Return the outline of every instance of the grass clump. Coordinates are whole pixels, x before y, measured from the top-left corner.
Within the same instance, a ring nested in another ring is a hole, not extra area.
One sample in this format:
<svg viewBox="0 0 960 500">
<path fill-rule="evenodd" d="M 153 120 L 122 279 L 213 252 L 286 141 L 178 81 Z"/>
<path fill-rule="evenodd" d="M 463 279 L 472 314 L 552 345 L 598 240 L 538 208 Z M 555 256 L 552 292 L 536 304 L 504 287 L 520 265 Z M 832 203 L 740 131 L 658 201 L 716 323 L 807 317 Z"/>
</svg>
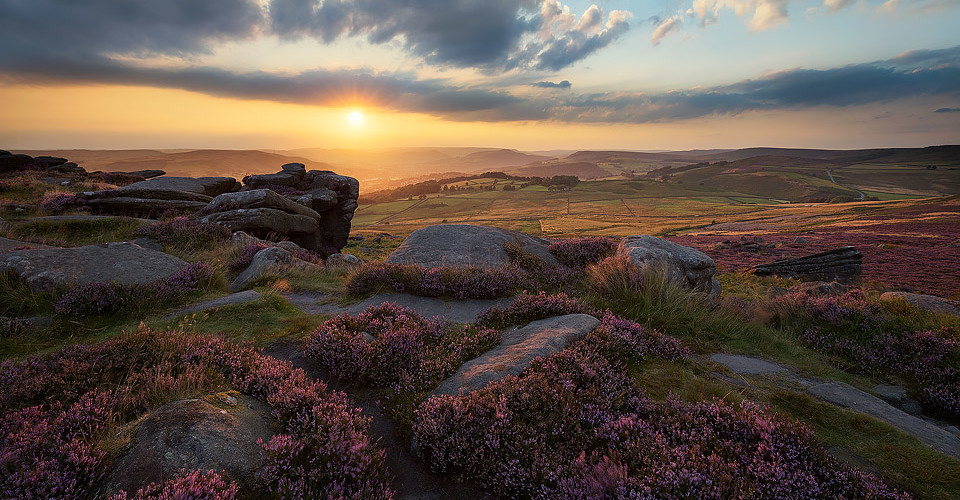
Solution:
<svg viewBox="0 0 960 500">
<path fill-rule="evenodd" d="M 193 252 L 209 249 L 219 244 L 230 240 L 232 234 L 229 228 L 219 224 L 198 222 L 186 217 L 178 217 L 171 220 L 159 222 L 137 229 L 135 234 L 140 237 L 146 237 L 156 240 L 166 247 L 170 247 L 182 252 Z"/>
<path fill-rule="evenodd" d="M 125 217 L 106 217 L 100 219 L 78 220 L 35 220 L 11 225 L 6 231 L 5 236 L 14 239 L 56 246 L 80 246 L 130 240 L 136 237 L 136 232 L 144 223 L 136 219 Z"/>
</svg>

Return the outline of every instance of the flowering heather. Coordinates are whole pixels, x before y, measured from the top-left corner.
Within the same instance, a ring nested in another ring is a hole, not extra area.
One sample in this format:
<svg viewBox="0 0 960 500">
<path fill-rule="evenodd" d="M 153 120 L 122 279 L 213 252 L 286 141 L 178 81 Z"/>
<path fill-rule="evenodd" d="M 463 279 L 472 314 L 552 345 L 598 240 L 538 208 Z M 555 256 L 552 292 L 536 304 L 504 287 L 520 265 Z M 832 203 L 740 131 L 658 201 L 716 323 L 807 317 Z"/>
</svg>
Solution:
<svg viewBox="0 0 960 500">
<path fill-rule="evenodd" d="M 427 320 L 408 309 L 391 303 L 386 303 L 366 309 L 354 319 L 347 315 L 341 315 L 325 322 L 311 335 L 306 348 L 307 355 L 338 378 L 363 381 L 379 387 L 391 388 L 402 399 L 434 389 L 443 379 L 457 370 L 462 363 L 479 355 L 500 342 L 502 336 L 495 330 L 470 326 L 464 328 L 446 324 L 439 319 Z"/>
<path fill-rule="evenodd" d="M 164 245 L 190 251 L 206 249 L 220 242 L 228 241 L 232 234 L 228 227 L 212 223 L 201 223 L 185 217 L 177 217 L 171 220 L 159 222 L 136 230 L 137 236 L 152 238 Z"/>
<path fill-rule="evenodd" d="M 689 403 L 672 398 L 662 402 L 647 398 L 619 361 L 590 355 L 588 339 L 547 359 L 539 359 L 518 377 L 509 377 L 466 395 L 431 397 L 417 410 L 413 433 L 420 454 L 438 471 L 473 480 L 502 497 L 583 499 L 589 498 L 909 498 L 904 494 L 892 491 L 875 478 L 845 466 L 827 454 L 804 425 L 779 417 L 750 402 L 733 407 L 720 401 Z"/>
<path fill-rule="evenodd" d="M 187 499 L 192 500 L 233 500 L 237 496 L 238 487 L 234 482 L 227 483 L 220 475 L 213 471 L 202 472 L 198 471 L 191 471 L 176 477 L 161 484 L 154 483 L 137 491 L 132 498 L 126 492 L 122 492 L 110 498 L 110 500 L 181 500 Z"/>
<path fill-rule="evenodd" d="M 61 294 L 53 307 L 57 313 L 65 316 L 82 317 L 110 314 L 125 314 L 148 306 L 173 305 L 212 281 L 214 273 L 213 268 L 201 261 L 184 267 L 174 275 L 145 285 L 128 285 L 112 282 L 95 282 L 70 288 Z"/>
<path fill-rule="evenodd" d="M 397 292 L 430 297 L 450 296 L 456 299 L 476 298 L 487 299 L 508 296 L 523 285 L 525 276 L 521 269 L 513 267 L 494 269 L 472 267 L 468 268 L 425 268 L 415 265 L 405 265 L 386 263 L 365 263 L 352 275 L 347 283 L 348 293 L 359 295 L 376 292 L 383 288 L 391 289 Z"/>
<path fill-rule="evenodd" d="M 588 308 L 578 300 L 563 293 L 548 295 L 542 292 L 535 295 L 525 293 L 518 295 L 515 301 L 509 306 L 502 308 L 494 307 L 480 313 L 477 317 L 476 323 L 481 326 L 498 329 L 502 329 L 516 325 L 522 326 L 532 321 L 560 315 L 588 312 Z"/>
<path fill-rule="evenodd" d="M 328 391 L 323 383 L 310 380 L 304 372 L 283 361 L 265 356 L 254 348 L 218 338 L 142 328 L 137 332 L 96 344 L 71 346 L 55 354 L 0 364 L 0 378 L 6 390 L 0 397 L 0 431 L 0 457 L 5 475 L 1 478 L 3 498 L 85 498 L 91 496 L 106 471 L 103 456 L 96 446 L 108 424 L 128 422 L 168 401 L 172 395 L 221 387 L 225 383 L 268 402 L 283 429 L 263 446 L 265 462 L 260 479 L 267 490 L 285 498 L 391 498 L 382 452 L 371 443 L 366 433 L 369 422 L 341 393 Z M 236 489 L 211 475 L 193 472 L 162 486 L 151 485 L 134 498 L 228 498 Z M 101 390 L 108 385 L 119 388 L 114 392 Z M 51 406 L 42 401 L 57 401 Z"/>
<path fill-rule="evenodd" d="M 793 324 L 800 333 L 801 340 L 812 349 L 844 359 L 859 372 L 878 375 L 893 374 L 909 379 L 919 387 L 918 399 L 933 412 L 960 421 L 960 342 L 956 333 L 945 328 L 940 331 L 924 330 L 916 331 L 912 326 L 885 314 L 879 305 L 866 299 L 859 290 L 853 290 L 837 297 L 813 297 L 800 293 L 787 294 L 773 300 L 773 305 L 781 321 Z"/>
<path fill-rule="evenodd" d="M 548 250 L 564 265 L 574 268 L 582 268 L 613 255 L 619 243 L 617 239 L 609 237 L 598 236 L 556 240 L 549 245 Z"/>
<path fill-rule="evenodd" d="M 40 208 L 49 212 L 58 213 L 71 209 L 82 210 L 86 208 L 86 200 L 73 194 L 65 193 L 45 193 L 40 200 Z"/>
<path fill-rule="evenodd" d="M 240 272 L 247 268 L 252 262 L 254 257 L 259 251 L 268 247 L 268 245 L 258 242 L 254 242 L 243 247 L 238 251 L 233 261 L 231 261 L 228 267 L 231 271 Z"/>
</svg>

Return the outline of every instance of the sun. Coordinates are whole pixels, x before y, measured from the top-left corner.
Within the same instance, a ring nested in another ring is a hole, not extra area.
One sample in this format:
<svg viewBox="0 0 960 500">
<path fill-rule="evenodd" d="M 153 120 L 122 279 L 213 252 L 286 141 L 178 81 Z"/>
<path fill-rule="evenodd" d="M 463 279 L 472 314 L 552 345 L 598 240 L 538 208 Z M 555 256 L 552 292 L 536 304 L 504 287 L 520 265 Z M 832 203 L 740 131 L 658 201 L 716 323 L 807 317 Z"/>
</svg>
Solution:
<svg viewBox="0 0 960 500">
<path fill-rule="evenodd" d="M 348 122 L 352 127 L 357 128 L 362 127 L 365 123 L 366 119 L 364 114 L 358 110 L 353 110 L 348 113 L 346 118 Z"/>
</svg>

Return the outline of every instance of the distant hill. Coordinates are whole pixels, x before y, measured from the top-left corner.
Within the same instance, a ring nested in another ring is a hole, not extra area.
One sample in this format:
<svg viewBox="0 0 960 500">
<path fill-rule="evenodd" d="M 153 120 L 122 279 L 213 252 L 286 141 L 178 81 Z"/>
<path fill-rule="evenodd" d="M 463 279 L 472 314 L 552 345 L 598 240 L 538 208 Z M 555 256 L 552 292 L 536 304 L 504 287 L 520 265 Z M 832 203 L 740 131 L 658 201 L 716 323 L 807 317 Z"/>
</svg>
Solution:
<svg viewBox="0 0 960 500">
<path fill-rule="evenodd" d="M 550 162 L 536 164 L 508 170 L 508 172 L 516 175 L 525 176 L 547 177 L 559 175 L 572 175 L 584 180 L 611 177 L 611 173 L 599 167 L 596 163 L 586 162 L 563 162 L 561 163 Z"/>
</svg>

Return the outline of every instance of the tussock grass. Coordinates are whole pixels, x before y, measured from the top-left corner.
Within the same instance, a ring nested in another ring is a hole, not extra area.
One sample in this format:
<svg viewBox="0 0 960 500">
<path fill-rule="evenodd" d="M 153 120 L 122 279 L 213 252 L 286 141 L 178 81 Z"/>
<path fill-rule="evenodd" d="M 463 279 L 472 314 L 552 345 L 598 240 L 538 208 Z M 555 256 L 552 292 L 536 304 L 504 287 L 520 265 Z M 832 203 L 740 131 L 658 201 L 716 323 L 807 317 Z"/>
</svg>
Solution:
<svg viewBox="0 0 960 500">
<path fill-rule="evenodd" d="M 4 236 L 9 238 L 56 246 L 69 247 L 130 240 L 135 238 L 135 231 L 146 223 L 136 219 L 127 217 L 110 217 L 102 219 L 82 220 L 34 220 L 12 225 L 4 232 Z"/>
<path fill-rule="evenodd" d="M 267 345 L 280 338 L 291 336 L 295 338 L 303 338 L 320 324 L 320 317 L 307 315 L 276 294 L 261 290 L 264 296 L 259 300 L 254 302 L 221 307 L 214 310 L 183 315 L 169 320 L 156 320 L 147 322 L 149 326 L 159 329 L 181 329 L 202 334 L 222 334 L 234 340 L 251 341 L 260 346 Z"/>
<path fill-rule="evenodd" d="M 45 310 L 52 309 L 53 295 L 46 293 L 36 293 L 12 271 L 0 272 L 0 316 L 10 316 L 23 317 L 39 313 Z"/>
<path fill-rule="evenodd" d="M 646 265 L 642 270 L 632 264 L 627 256 L 619 255 L 604 260 L 587 268 L 586 272 L 591 290 L 584 296 L 587 303 L 599 309 L 610 309 L 615 313 L 658 329 L 664 333 L 694 341 L 694 347 L 701 350 L 718 348 L 721 343 L 742 338 L 753 330 L 744 319 L 722 308 L 703 294 L 686 289 L 670 280 L 664 269 Z"/>
</svg>

